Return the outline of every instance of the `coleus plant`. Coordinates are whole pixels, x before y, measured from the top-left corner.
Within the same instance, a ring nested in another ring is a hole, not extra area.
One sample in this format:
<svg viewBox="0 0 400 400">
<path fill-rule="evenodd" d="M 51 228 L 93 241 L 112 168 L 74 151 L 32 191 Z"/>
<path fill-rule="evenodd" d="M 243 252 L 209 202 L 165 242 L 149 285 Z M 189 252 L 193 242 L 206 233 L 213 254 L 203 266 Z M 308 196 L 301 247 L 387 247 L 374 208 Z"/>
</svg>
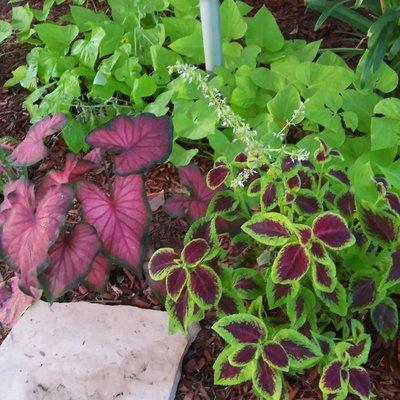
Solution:
<svg viewBox="0 0 400 400">
<path fill-rule="evenodd" d="M 360 327 L 367 316 L 385 340 L 393 339 L 398 329 L 398 311 L 392 295 L 400 292 L 400 272 L 399 197 L 386 180 L 377 175 L 375 183 L 380 196 L 373 205 L 360 199 L 353 193 L 351 180 L 341 164 L 341 153 L 320 140 L 318 150 L 309 159 L 297 159 L 283 151 L 275 159 L 261 153 L 257 165 L 242 152 L 229 164 L 219 158 L 205 179 L 214 194 L 201 218 L 193 222 L 184 240 L 185 247 L 199 242 L 198 264 L 193 267 L 171 249 L 159 249 L 152 258 L 153 277 L 167 280 L 167 303 L 174 329 L 187 329 L 191 322 L 202 320 L 205 310 L 215 309 L 218 320 L 213 328 L 227 341 L 227 348 L 222 352 L 215 365 L 215 381 L 220 384 L 236 384 L 251 379 L 256 393 L 267 399 L 286 398 L 281 371 L 298 372 L 317 364 L 322 368 L 335 363 L 335 373 L 340 370 L 339 388 L 326 389 L 324 377 L 321 385 L 325 398 L 331 400 L 345 398 L 349 392 L 363 399 L 371 398 L 370 380 L 361 366 L 368 358 L 370 338 Z M 190 274 L 205 262 L 207 266 L 207 277 L 203 282 L 211 288 L 201 296 L 215 300 L 216 285 L 221 284 L 219 300 L 215 305 L 196 300 Z M 292 348 L 280 340 L 286 335 L 296 337 L 308 349 L 291 357 Z M 263 352 L 264 345 L 279 343 L 273 356 L 285 360 L 285 351 L 289 361 L 277 367 Z M 184 296 L 178 299 L 171 288 L 172 274 L 180 275 Z M 352 329 L 359 334 L 349 339 L 350 324 L 359 327 Z M 250 341 L 246 335 L 255 330 L 259 333 Z M 362 349 L 362 358 L 350 344 Z M 302 358 L 304 354 L 310 354 L 312 362 Z M 244 357 L 241 363 L 235 358 L 237 354 Z"/>
<path fill-rule="evenodd" d="M 142 264 L 146 248 L 150 211 L 144 188 L 143 173 L 157 163 L 162 162 L 169 156 L 172 145 L 172 125 L 169 117 L 157 117 L 151 114 L 141 114 L 135 117 L 119 116 L 89 134 L 86 141 L 94 149 L 83 158 L 67 155 L 64 170 L 50 171 L 38 188 L 25 178 L 11 181 L 4 187 L 4 200 L 0 207 L 0 240 L 3 260 L 17 275 L 10 283 L 3 283 L 0 289 L 1 297 L 2 323 L 12 325 L 32 299 L 40 297 L 42 290 L 48 300 L 53 301 L 82 282 L 98 289 L 104 287 L 112 263 L 131 269 L 137 276 L 142 276 Z M 23 141 L 14 149 L 9 158 L 12 165 L 33 166 L 47 155 L 44 139 L 60 131 L 66 122 L 65 115 L 57 114 L 33 126 Z M 107 181 L 106 191 L 86 179 L 84 175 L 99 166 L 103 158 L 103 150 L 112 156 L 115 173 L 114 181 Z M 77 216 L 76 209 L 82 209 L 82 216 Z M 10 315 L 9 308 L 14 310 Z"/>
</svg>

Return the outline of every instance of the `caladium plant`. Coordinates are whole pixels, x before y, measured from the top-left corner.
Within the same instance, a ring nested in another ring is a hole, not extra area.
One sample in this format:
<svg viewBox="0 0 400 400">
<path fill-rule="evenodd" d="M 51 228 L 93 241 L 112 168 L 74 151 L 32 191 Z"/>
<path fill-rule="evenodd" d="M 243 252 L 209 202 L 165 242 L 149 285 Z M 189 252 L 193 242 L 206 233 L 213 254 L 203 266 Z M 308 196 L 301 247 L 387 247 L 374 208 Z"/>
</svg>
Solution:
<svg viewBox="0 0 400 400">
<path fill-rule="evenodd" d="M 88 136 L 88 143 L 96 147 L 83 158 L 67 154 L 64 170 L 49 172 L 38 188 L 25 178 L 8 182 L 4 189 L 4 199 L 0 207 L 0 242 L 3 259 L 17 276 L 10 281 L 1 285 L 1 323 L 12 325 L 28 305 L 43 293 L 51 302 L 83 282 L 100 291 L 105 286 L 112 261 L 120 264 L 142 277 L 142 261 L 146 250 L 150 210 L 144 188 L 142 173 L 156 163 L 161 162 L 169 156 L 172 140 L 172 124 L 168 117 L 159 118 L 148 113 L 134 117 L 120 116 L 105 126 L 99 128 Z M 29 166 L 42 160 L 48 154 L 43 139 L 60 130 L 65 122 L 65 116 L 57 114 L 40 122 L 32 127 L 25 138 L 10 154 L 10 163 Z M 116 176 L 104 190 L 85 179 L 85 174 L 95 169 L 102 161 L 102 151 L 117 153 L 114 170 L 124 176 Z M 82 217 L 70 212 L 73 208 L 82 210 Z M 137 155 L 146 147 L 145 158 Z"/>
</svg>

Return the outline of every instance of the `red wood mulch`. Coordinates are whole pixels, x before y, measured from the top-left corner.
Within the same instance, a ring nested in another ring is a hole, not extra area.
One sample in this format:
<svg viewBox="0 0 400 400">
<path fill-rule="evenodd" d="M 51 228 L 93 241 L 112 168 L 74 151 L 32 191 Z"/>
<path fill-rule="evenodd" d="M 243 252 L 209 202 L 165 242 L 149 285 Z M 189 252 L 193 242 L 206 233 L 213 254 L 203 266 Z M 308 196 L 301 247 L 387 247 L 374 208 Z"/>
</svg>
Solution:
<svg viewBox="0 0 400 400">
<path fill-rule="evenodd" d="M 211 313 L 202 324 L 201 332 L 189 350 L 183 362 L 183 373 L 175 400 L 255 400 L 250 383 L 233 387 L 219 387 L 214 385 L 212 365 L 223 345 L 222 341 L 210 328 L 214 319 Z M 352 38 L 338 31 L 352 31 L 349 27 L 338 21 L 330 21 L 324 24 L 319 31 L 314 32 L 314 25 L 317 18 L 316 14 L 306 12 L 302 0 L 245 0 L 256 8 L 265 3 L 273 13 L 286 37 L 313 40 L 323 39 L 323 47 L 349 47 L 357 45 Z M 23 138 L 29 128 L 29 116 L 20 106 L 26 94 L 21 88 L 5 89 L 1 87 L 10 76 L 11 71 L 24 62 L 27 49 L 8 41 L 0 45 L 0 135 L 11 135 L 19 139 Z M 127 271 L 116 269 L 111 276 L 105 292 L 101 296 L 91 292 L 82 286 L 72 293 L 65 296 L 62 301 L 90 301 L 108 304 L 127 304 L 144 308 L 159 309 L 163 307 L 146 282 L 138 279 Z M 372 377 L 374 392 L 380 400 L 400 400 L 400 337 L 387 344 L 380 339 L 376 339 L 372 349 L 369 363 L 367 367 Z M 154 247 L 176 246 L 189 226 L 182 220 L 171 218 L 160 209 L 154 212 L 151 231 Z M 317 400 L 321 399 L 318 389 L 318 372 L 313 370 L 302 377 L 288 377 L 290 400 Z M 149 173 L 146 179 L 146 188 L 149 193 L 157 193 L 163 190 L 166 196 L 178 186 L 175 168 L 168 164 L 156 168 Z M 52 150 L 46 162 L 39 168 L 32 170 L 31 177 L 37 183 L 49 169 L 61 166 L 65 155 L 65 148 L 59 141 L 54 140 L 48 143 Z M 10 7 L 6 0 L 0 0 L 0 20 L 9 17 Z M 13 274 L 0 262 L 0 272 L 6 280 Z M 63 8 L 56 8 L 51 17 L 55 20 L 62 12 Z M 41 5 L 41 0 L 30 1 L 30 5 Z M 203 159 L 197 159 L 203 168 L 208 167 Z M 100 185 L 104 182 L 94 177 Z"/>
</svg>

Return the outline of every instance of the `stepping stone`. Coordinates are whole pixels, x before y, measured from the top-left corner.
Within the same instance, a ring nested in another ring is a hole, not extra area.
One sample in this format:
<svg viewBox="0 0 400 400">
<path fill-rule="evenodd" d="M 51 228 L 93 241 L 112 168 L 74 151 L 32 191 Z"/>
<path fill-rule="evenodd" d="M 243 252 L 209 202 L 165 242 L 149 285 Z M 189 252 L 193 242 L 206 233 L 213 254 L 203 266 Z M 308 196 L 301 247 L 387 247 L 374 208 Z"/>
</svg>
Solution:
<svg viewBox="0 0 400 400">
<path fill-rule="evenodd" d="M 55 303 L 51 306 L 47 303 L 40 301 L 31 307 L 12 330 L 0 348 L 0 374 L 3 382 L 0 386 L 0 400 L 174 400 L 180 376 L 182 357 L 198 332 L 198 326 L 193 326 L 190 338 L 180 334 L 168 335 L 168 317 L 165 312 L 141 309 L 130 306 L 109 306 L 83 302 L 73 303 Z"/>
</svg>

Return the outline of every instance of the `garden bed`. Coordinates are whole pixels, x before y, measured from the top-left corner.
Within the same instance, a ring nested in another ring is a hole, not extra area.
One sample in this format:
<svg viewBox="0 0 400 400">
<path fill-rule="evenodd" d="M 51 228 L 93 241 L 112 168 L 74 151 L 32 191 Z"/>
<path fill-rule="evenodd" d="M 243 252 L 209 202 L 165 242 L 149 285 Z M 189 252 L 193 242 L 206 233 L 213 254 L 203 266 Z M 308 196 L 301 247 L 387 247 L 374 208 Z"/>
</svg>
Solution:
<svg viewBox="0 0 400 400">
<path fill-rule="evenodd" d="M 185 357 L 183 365 L 183 374 L 178 389 L 176 400 L 247 400 L 256 399 L 250 383 L 229 387 L 213 385 L 213 363 L 224 346 L 220 337 L 210 327 L 215 321 L 215 313 L 209 312 L 201 325 L 201 331 Z M 320 30 L 314 32 L 314 25 L 318 15 L 306 12 L 302 0 L 279 1 L 248 0 L 247 3 L 257 8 L 266 3 L 287 38 L 303 38 L 309 41 L 323 39 L 323 47 L 350 47 L 348 35 L 344 32 L 351 30 L 346 24 L 332 20 L 327 21 Z M 24 62 L 29 46 L 23 47 L 10 41 L 0 44 L 0 135 L 11 136 L 19 140 L 23 139 L 29 127 L 29 115 L 20 105 L 28 93 L 18 86 L 11 89 L 1 87 L 11 75 L 11 71 Z M 74 292 L 65 295 L 60 301 L 66 302 L 85 301 L 114 305 L 130 305 L 147 309 L 163 309 L 160 301 L 153 293 L 146 280 L 140 280 L 126 270 L 118 269 L 113 271 L 104 293 L 100 295 L 80 285 Z M 366 367 L 372 379 L 372 390 L 380 400 L 395 400 L 400 398 L 400 336 L 385 343 L 379 335 L 374 334 L 370 357 Z M 183 218 L 172 218 L 160 207 L 154 211 L 150 231 L 154 248 L 167 247 L 179 248 L 189 225 Z M 181 187 L 176 168 L 169 163 L 154 168 L 146 175 L 145 186 L 149 196 L 162 194 L 167 198 Z M 318 389 L 319 373 L 314 369 L 306 374 L 288 378 L 289 400 L 318 400 L 322 398 Z M 67 149 L 61 140 L 55 139 L 48 140 L 49 155 L 40 166 L 30 169 L 30 179 L 35 183 L 39 183 L 50 169 L 61 169 L 64 164 Z M 195 160 L 204 174 L 213 166 L 210 160 L 198 154 Z M 7 0 L 0 0 L 0 19 L 9 18 Z M 91 175 L 90 179 L 103 189 L 107 184 L 100 175 Z M 4 279 L 10 278 L 13 274 L 4 264 L 0 264 L 0 270 Z M 54 21 L 66 8 L 55 9 L 51 16 Z M 99 8 L 104 7 L 103 3 L 92 2 Z M 347 60 L 352 65 L 353 59 Z M 34 4 L 41 5 L 40 0 Z M 400 303 L 397 297 L 395 302 Z"/>
</svg>

